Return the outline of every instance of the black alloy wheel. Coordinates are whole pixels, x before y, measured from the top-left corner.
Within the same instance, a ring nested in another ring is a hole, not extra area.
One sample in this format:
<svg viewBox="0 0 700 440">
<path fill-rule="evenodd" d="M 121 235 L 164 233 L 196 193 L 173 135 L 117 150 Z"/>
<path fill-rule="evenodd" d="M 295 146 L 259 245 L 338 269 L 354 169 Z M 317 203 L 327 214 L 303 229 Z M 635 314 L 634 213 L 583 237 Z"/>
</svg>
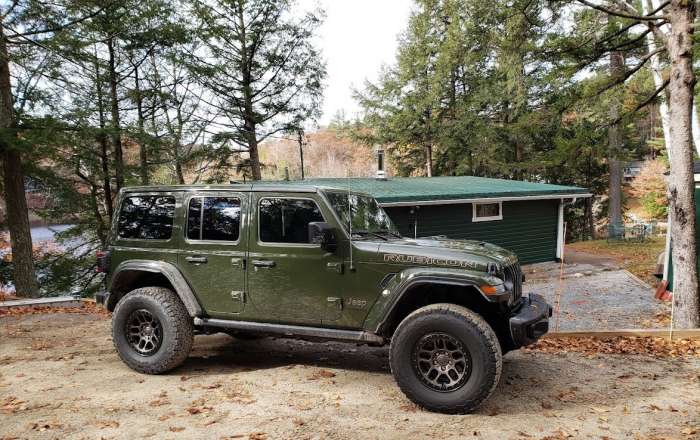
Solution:
<svg viewBox="0 0 700 440">
<path fill-rule="evenodd" d="M 163 340 L 163 329 L 159 320 L 149 311 L 145 309 L 137 309 L 132 312 L 126 321 L 126 333 L 129 344 L 140 356 L 151 356 L 159 350 Z"/>
<path fill-rule="evenodd" d="M 450 392 L 461 388 L 468 380 L 472 370 L 472 361 L 468 350 L 458 339 L 446 333 L 428 333 L 417 341 L 413 351 L 413 365 L 417 375 L 425 385 L 436 391 L 443 392 Z"/>
</svg>

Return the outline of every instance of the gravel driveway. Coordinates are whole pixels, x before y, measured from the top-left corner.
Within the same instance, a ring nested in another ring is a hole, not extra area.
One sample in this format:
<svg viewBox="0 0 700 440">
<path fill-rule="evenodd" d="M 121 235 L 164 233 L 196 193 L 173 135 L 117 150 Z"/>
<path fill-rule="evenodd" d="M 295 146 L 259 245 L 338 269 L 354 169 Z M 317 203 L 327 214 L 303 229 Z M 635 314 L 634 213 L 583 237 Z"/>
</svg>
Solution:
<svg viewBox="0 0 700 440">
<path fill-rule="evenodd" d="M 524 291 L 538 293 L 544 296 L 551 305 L 555 307 L 557 292 L 561 292 L 560 299 L 561 316 L 559 331 L 570 331 L 651 328 L 663 328 L 669 326 L 665 319 L 670 309 L 668 304 L 654 298 L 654 289 L 627 271 L 611 265 L 591 264 L 565 264 L 564 269 L 563 280 L 560 280 L 560 266 L 556 263 L 542 263 L 524 267 L 526 282 L 523 287 Z M 552 322 L 553 329 L 557 317 Z"/>
<path fill-rule="evenodd" d="M 400 393 L 388 371 L 387 350 L 337 343 L 318 344 L 289 340 L 239 341 L 224 335 L 197 336 L 194 351 L 184 366 L 165 376 L 144 376 L 127 369 L 118 358 L 110 341 L 108 316 L 62 313 L 0 318 L 0 438 L 118 438 L 231 439 L 321 438 L 330 439 L 376 438 L 416 439 L 421 438 L 545 439 L 585 438 L 598 439 L 698 439 L 700 422 L 700 358 L 660 359 L 645 356 L 613 355 L 588 356 L 572 353 L 517 352 L 506 355 L 503 376 L 495 395 L 475 414 L 460 416 L 434 414 L 418 409 Z"/>
</svg>

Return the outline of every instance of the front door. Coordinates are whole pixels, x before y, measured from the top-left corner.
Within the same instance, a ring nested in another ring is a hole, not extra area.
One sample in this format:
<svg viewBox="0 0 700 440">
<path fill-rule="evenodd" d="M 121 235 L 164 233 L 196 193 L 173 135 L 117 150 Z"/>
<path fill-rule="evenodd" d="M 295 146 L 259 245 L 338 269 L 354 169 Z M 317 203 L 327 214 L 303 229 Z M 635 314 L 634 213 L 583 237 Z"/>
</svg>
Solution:
<svg viewBox="0 0 700 440">
<path fill-rule="evenodd" d="M 255 309 L 255 319 L 288 323 L 320 324 L 323 319 L 337 319 L 342 310 L 341 288 L 343 279 L 342 259 L 336 255 L 321 249 L 320 245 L 309 243 L 308 223 L 326 221 L 332 216 L 323 203 L 318 203 L 318 194 L 289 194 L 281 197 L 279 193 L 255 193 L 252 200 L 255 204 L 251 212 L 253 216 L 250 223 L 251 231 L 248 276 L 248 284 L 252 304 Z"/>
<path fill-rule="evenodd" d="M 229 317 L 237 315 L 243 311 L 246 299 L 245 292 L 247 235 L 244 222 L 248 198 L 248 194 L 228 192 L 217 193 L 204 192 L 189 195 L 184 200 L 187 217 L 183 228 L 184 240 L 178 258 L 179 267 L 201 302 L 205 311 L 212 317 Z"/>
</svg>

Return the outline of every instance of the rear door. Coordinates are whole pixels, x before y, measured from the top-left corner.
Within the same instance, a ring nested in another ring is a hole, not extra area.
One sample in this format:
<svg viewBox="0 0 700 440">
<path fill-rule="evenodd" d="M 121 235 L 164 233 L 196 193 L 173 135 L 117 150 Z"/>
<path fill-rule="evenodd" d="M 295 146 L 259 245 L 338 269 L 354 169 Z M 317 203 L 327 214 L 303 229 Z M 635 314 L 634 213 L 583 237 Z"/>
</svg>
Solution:
<svg viewBox="0 0 700 440">
<path fill-rule="evenodd" d="M 186 217 L 182 233 L 183 239 L 178 258 L 179 267 L 201 302 L 204 309 L 212 317 L 232 317 L 244 311 L 246 299 L 246 268 L 247 232 L 244 226 L 247 211 L 248 193 L 227 192 L 213 192 L 191 193 L 184 198 L 184 206 Z"/>
</svg>

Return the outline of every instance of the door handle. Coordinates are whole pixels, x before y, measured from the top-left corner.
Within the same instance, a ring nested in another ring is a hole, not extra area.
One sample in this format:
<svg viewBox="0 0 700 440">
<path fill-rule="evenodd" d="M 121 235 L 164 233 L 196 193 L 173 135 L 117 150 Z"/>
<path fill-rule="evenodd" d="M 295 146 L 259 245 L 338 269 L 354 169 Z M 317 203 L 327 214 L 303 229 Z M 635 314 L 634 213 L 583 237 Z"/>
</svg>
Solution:
<svg viewBox="0 0 700 440">
<path fill-rule="evenodd" d="M 203 264 L 208 262 L 207 257 L 203 256 L 189 256 L 184 259 L 188 262 L 195 264 Z"/>
<path fill-rule="evenodd" d="M 253 267 L 270 268 L 275 267 L 276 263 L 272 260 L 252 260 Z"/>
</svg>

